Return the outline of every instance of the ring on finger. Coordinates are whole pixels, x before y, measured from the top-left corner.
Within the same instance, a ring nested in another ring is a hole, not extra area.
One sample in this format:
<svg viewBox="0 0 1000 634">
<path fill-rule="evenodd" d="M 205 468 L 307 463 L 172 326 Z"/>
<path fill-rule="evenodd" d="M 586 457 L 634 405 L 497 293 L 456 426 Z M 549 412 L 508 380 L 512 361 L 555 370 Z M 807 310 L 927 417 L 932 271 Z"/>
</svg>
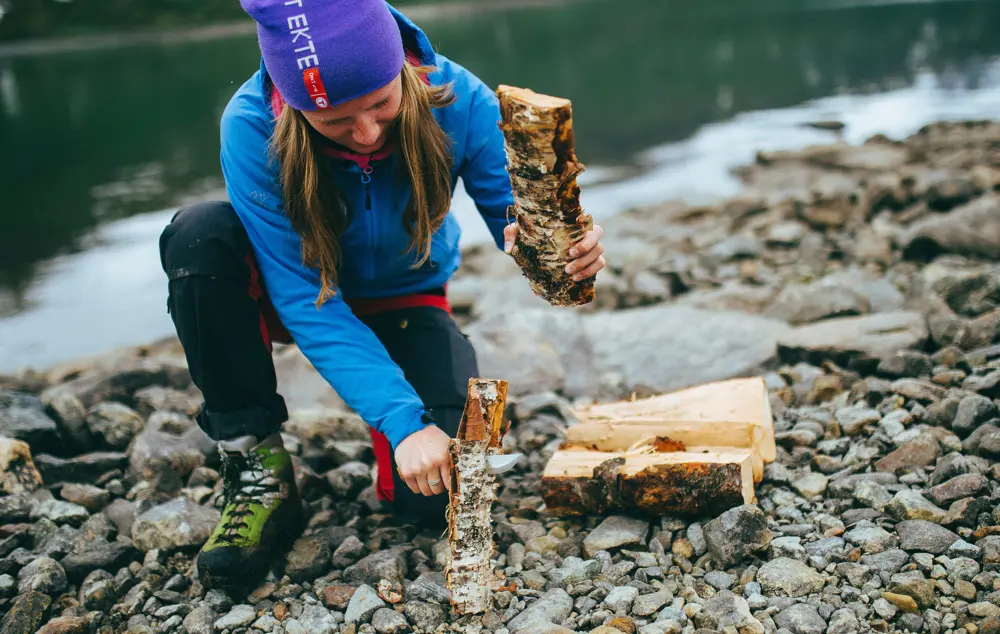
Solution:
<svg viewBox="0 0 1000 634">
<path fill-rule="evenodd" d="M 427 483 L 428 485 L 433 486 L 439 485 L 441 481 L 439 480 L 428 480 Z"/>
</svg>

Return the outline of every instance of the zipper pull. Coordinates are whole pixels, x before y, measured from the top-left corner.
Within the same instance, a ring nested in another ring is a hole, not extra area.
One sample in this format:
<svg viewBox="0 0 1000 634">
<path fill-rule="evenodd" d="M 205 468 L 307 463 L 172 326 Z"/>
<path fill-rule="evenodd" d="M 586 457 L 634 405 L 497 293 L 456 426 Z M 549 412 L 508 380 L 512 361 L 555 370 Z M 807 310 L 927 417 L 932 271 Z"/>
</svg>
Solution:
<svg viewBox="0 0 1000 634">
<path fill-rule="evenodd" d="M 370 166 L 363 167 L 361 179 L 365 190 L 365 200 L 366 210 L 371 210 L 371 200 L 369 184 L 371 180 L 371 174 L 374 169 Z"/>
</svg>

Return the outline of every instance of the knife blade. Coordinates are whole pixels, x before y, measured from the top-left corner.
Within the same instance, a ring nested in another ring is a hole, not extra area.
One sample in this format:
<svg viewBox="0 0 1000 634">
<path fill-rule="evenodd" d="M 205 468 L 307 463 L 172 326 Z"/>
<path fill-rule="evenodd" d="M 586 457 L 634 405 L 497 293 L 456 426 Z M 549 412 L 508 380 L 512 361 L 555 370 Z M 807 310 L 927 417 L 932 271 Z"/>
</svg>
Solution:
<svg viewBox="0 0 1000 634">
<path fill-rule="evenodd" d="M 487 456 L 489 468 L 492 473 L 498 475 L 506 472 L 513 468 L 519 461 L 523 454 L 519 453 L 511 454 L 495 454 Z"/>
</svg>

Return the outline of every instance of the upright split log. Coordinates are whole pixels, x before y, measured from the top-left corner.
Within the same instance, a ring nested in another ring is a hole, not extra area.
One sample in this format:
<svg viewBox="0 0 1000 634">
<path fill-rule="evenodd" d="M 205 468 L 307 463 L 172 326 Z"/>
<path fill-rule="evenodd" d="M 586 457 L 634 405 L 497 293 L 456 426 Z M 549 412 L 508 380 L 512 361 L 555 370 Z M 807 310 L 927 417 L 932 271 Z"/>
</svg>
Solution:
<svg viewBox="0 0 1000 634">
<path fill-rule="evenodd" d="M 503 416 L 507 390 L 506 381 L 472 378 L 469 382 L 466 406 L 456 437 L 450 441 L 450 450 L 453 465 L 449 509 L 449 535 L 450 557 L 445 572 L 447 585 L 451 592 L 451 605 L 455 614 L 472 614 L 485 612 L 492 607 L 492 592 L 497 580 L 493 565 L 495 554 L 494 534 L 491 518 L 491 506 L 496 497 L 494 476 L 488 467 L 487 456 L 499 453 L 502 440 L 507 431 Z"/>
<path fill-rule="evenodd" d="M 496 91 L 500 104 L 502 119 L 500 127 L 504 135 L 514 202 L 512 210 L 518 226 L 518 235 L 512 255 L 522 270 L 534 293 L 555 306 L 571 306 L 589 303 L 595 298 L 593 277 L 577 282 L 564 270 L 570 260 L 569 251 L 593 226 L 592 218 L 581 209 L 579 201 L 580 189 L 575 179 L 585 168 L 575 155 L 570 100 L 539 94 L 527 89 L 501 85 Z"/>
</svg>

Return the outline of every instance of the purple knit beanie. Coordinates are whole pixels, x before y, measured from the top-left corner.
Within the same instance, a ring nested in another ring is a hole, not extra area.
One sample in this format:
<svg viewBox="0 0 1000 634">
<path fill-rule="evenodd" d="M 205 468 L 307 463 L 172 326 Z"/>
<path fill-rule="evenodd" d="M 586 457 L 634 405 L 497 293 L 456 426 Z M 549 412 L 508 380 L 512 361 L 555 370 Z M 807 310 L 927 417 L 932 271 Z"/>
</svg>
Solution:
<svg viewBox="0 0 1000 634">
<path fill-rule="evenodd" d="M 404 63 L 404 48 L 399 28 L 386 0 L 241 0 L 242 7 L 257 23 L 258 39 L 266 70 L 285 102 L 300 111 L 325 109 L 369 93 L 386 85 L 398 75 Z"/>
</svg>

